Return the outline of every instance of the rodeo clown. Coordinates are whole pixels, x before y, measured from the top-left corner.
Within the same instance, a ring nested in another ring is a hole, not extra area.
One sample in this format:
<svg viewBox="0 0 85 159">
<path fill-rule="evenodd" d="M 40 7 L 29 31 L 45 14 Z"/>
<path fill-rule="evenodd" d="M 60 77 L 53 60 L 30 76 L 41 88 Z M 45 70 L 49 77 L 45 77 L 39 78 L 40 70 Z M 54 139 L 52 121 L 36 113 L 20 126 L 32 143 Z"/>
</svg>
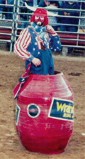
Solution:
<svg viewBox="0 0 85 159">
<path fill-rule="evenodd" d="M 61 50 L 61 43 L 59 37 L 54 29 L 49 25 L 48 12 L 43 8 L 37 8 L 34 12 L 30 19 L 31 25 L 21 31 L 21 32 L 18 39 L 17 40 L 14 47 L 14 52 L 24 60 L 25 60 L 25 62 L 26 70 L 29 66 L 30 68 L 30 73 L 34 74 L 49 75 L 47 74 L 51 75 L 54 74 L 54 64 L 52 56 L 52 51 L 55 52 L 60 52 Z"/>
</svg>

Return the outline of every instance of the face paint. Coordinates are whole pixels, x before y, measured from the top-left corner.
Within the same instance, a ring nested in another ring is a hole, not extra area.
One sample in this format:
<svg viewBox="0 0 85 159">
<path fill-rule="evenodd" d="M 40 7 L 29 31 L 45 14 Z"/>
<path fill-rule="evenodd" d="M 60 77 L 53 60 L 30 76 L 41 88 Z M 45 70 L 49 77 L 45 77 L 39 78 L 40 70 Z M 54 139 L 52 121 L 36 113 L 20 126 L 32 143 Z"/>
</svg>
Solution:
<svg viewBox="0 0 85 159">
<path fill-rule="evenodd" d="M 37 8 L 35 12 L 34 13 L 31 18 L 31 22 L 33 22 L 37 24 L 37 25 L 41 25 L 45 26 L 48 25 L 48 19 L 47 10 L 46 10 L 42 8 Z"/>
<path fill-rule="evenodd" d="M 35 16 L 35 23 L 37 23 L 37 25 L 43 25 L 44 19 L 44 17 L 42 16 Z"/>
</svg>

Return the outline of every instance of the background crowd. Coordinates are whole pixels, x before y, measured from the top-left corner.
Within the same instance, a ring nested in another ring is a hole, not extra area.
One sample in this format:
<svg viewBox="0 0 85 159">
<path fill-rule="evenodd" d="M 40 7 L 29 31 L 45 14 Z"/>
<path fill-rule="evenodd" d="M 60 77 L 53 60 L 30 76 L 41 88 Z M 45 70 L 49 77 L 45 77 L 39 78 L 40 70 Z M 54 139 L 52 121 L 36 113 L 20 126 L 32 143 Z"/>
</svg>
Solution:
<svg viewBox="0 0 85 159">
<path fill-rule="evenodd" d="M 84 32 L 85 34 L 85 2 L 81 2 L 73 0 L 68 1 L 50 0 L 37 0 L 37 7 L 44 7 L 48 9 L 50 11 L 54 13 L 55 13 L 56 16 L 52 17 L 49 17 L 49 21 L 50 23 L 56 31 L 67 32 Z M 33 13 L 25 7 L 25 1 L 28 5 L 32 6 L 36 5 L 35 4 L 33 0 L 19 0 L 20 3 L 20 7 L 19 11 L 18 20 L 19 20 L 18 25 L 19 28 L 24 28 L 28 26 L 29 24 L 30 15 L 28 14 Z M 11 20 L 13 19 L 13 11 L 14 1 L 16 0 L 0 0 L 0 19 L 4 19 Z M 72 52 L 72 48 L 68 48 L 69 52 Z M 83 18 L 79 18 L 80 15 Z M 16 1 L 17 2 L 18 0 Z"/>
<path fill-rule="evenodd" d="M 85 14 L 85 2 L 80 3 L 82 2 L 69 1 L 65 1 L 49 0 L 38 0 L 37 4 L 38 4 L 39 7 L 45 7 L 49 9 L 50 10 L 51 8 L 54 13 L 55 11 L 56 17 L 50 17 L 50 24 L 53 25 L 54 29 L 57 30 L 66 31 L 77 32 L 78 30 L 78 25 L 79 23 L 83 26 L 80 27 L 84 28 L 84 24 L 85 20 L 83 17 L 80 21 L 79 18 L 79 16 L 84 16 Z M 6 19 L 12 19 L 13 17 L 13 8 L 14 0 L 0 0 L 0 5 L 1 3 L 0 10 L 0 14 L 3 19 L 3 17 Z M 29 5 L 32 6 L 34 5 L 34 1 L 32 0 L 19 0 L 21 1 L 20 5 L 24 7 L 21 7 L 20 11 L 21 13 L 25 13 L 25 14 L 21 14 L 20 16 L 20 20 L 24 21 L 28 21 L 29 20 L 29 16 L 26 13 L 28 13 L 28 9 L 24 8 L 25 4 L 24 2 L 25 2 Z M 21 27 L 25 27 L 29 24 L 25 22 Z M 80 8 L 82 11 L 81 13 L 79 10 Z M 3 14 L 2 13 L 4 12 L 4 17 Z M 58 16 L 56 15 L 60 15 L 61 16 Z M 60 7 L 60 11 L 59 9 Z M 61 9 L 62 8 L 64 9 Z"/>
</svg>

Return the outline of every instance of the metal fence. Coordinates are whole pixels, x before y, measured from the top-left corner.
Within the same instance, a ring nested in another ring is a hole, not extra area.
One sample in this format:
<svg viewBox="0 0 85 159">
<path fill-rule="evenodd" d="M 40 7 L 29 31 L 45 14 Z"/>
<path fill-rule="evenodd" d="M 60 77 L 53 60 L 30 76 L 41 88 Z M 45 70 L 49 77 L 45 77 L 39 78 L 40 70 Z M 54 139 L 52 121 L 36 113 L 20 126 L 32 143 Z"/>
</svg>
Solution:
<svg viewBox="0 0 85 159">
<path fill-rule="evenodd" d="M 85 1 L 83 0 L 70 0 L 80 4 L 78 9 L 74 8 L 69 8 L 55 7 L 57 8 L 51 7 L 46 7 L 47 10 L 51 12 L 55 12 L 55 16 L 57 20 L 57 22 L 56 23 L 51 21 L 51 25 L 55 28 L 56 26 L 56 30 L 60 37 L 62 45 L 65 48 L 69 48 L 69 47 L 85 49 L 85 3 L 84 5 Z M 9 43 L 9 47 L 10 51 L 13 51 L 14 44 L 16 40 L 19 35 L 20 31 L 27 26 L 30 25 L 29 21 L 32 14 L 32 11 L 31 11 L 25 7 L 25 4 L 23 0 L 14 0 L 13 4 L 0 4 L 0 8 L 4 8 L 4 9 L 0 11 L 0 42 L 4 42 Z M 75 18 L 75 21 L 78 20 L 78 23 L 76 24 L 65 23 L 65 24 L 61 21 L 59 20 L 62 19 L 66 19 L 64 18 L 69 18 L 71 22 L 72 17 L 73 18 Z M 74 26 L 78 28 L 77 29 L 76 31 L 70 30 L 71 31 L 59 29 L 65 26 L 70 27 Z M 59 13 L 63 11 L 66 12 L 71 12 L 71 13 L 75 11 L 77 14 L 78 12 L 78 16 L 70 15 L 71 14 L 67 15 L 61 14 Z M 38 1 L 36 0 L 33 1 L 33 6 L 38 7 Z M 56 2 L 62 3 L 64 1 L 58 0 L 60 1 L 56 0 Z M 49 17 L 49 19 L 52 19 L 54 17 Z M 10 9 L 11 7 L 11 11 L 10 13 Z M 68 0 L 64 0 L 67 1 L 69 1 Z"/>
</svg>

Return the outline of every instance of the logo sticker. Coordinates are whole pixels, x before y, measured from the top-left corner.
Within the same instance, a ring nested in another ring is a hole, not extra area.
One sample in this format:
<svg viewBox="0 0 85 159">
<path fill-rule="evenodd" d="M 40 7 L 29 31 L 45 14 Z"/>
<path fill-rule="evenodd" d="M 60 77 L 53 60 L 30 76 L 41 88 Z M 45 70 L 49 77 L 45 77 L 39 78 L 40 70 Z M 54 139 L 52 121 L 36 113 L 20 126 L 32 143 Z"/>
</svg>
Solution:
<svg viewBox="0 0 85 159">
<path fill-rule="evenodd" d="M 74 118 L 74 102 L 70 101 L 71 100 L 67 100 L 61 99 L 53 98 L 49 113 L 49 117 L 52 118 L 64 120 L 71 120 L 71 122 Z"/>
<path fill-rule="evenodd" d="M 40 112 L 40 108 L 35 104 L 30 104 L 29 106 L 28 104 L 27 111 L 28 116 L 32 117 L 30 118 L 35 118 L 39 116 Z"/>
<path fill-rule="evenodd" d="M 16 125 L 18 125 L 19 118 L 20 114 L 20 108 L 17 104 L 16 109 Z"/>
</svg>

